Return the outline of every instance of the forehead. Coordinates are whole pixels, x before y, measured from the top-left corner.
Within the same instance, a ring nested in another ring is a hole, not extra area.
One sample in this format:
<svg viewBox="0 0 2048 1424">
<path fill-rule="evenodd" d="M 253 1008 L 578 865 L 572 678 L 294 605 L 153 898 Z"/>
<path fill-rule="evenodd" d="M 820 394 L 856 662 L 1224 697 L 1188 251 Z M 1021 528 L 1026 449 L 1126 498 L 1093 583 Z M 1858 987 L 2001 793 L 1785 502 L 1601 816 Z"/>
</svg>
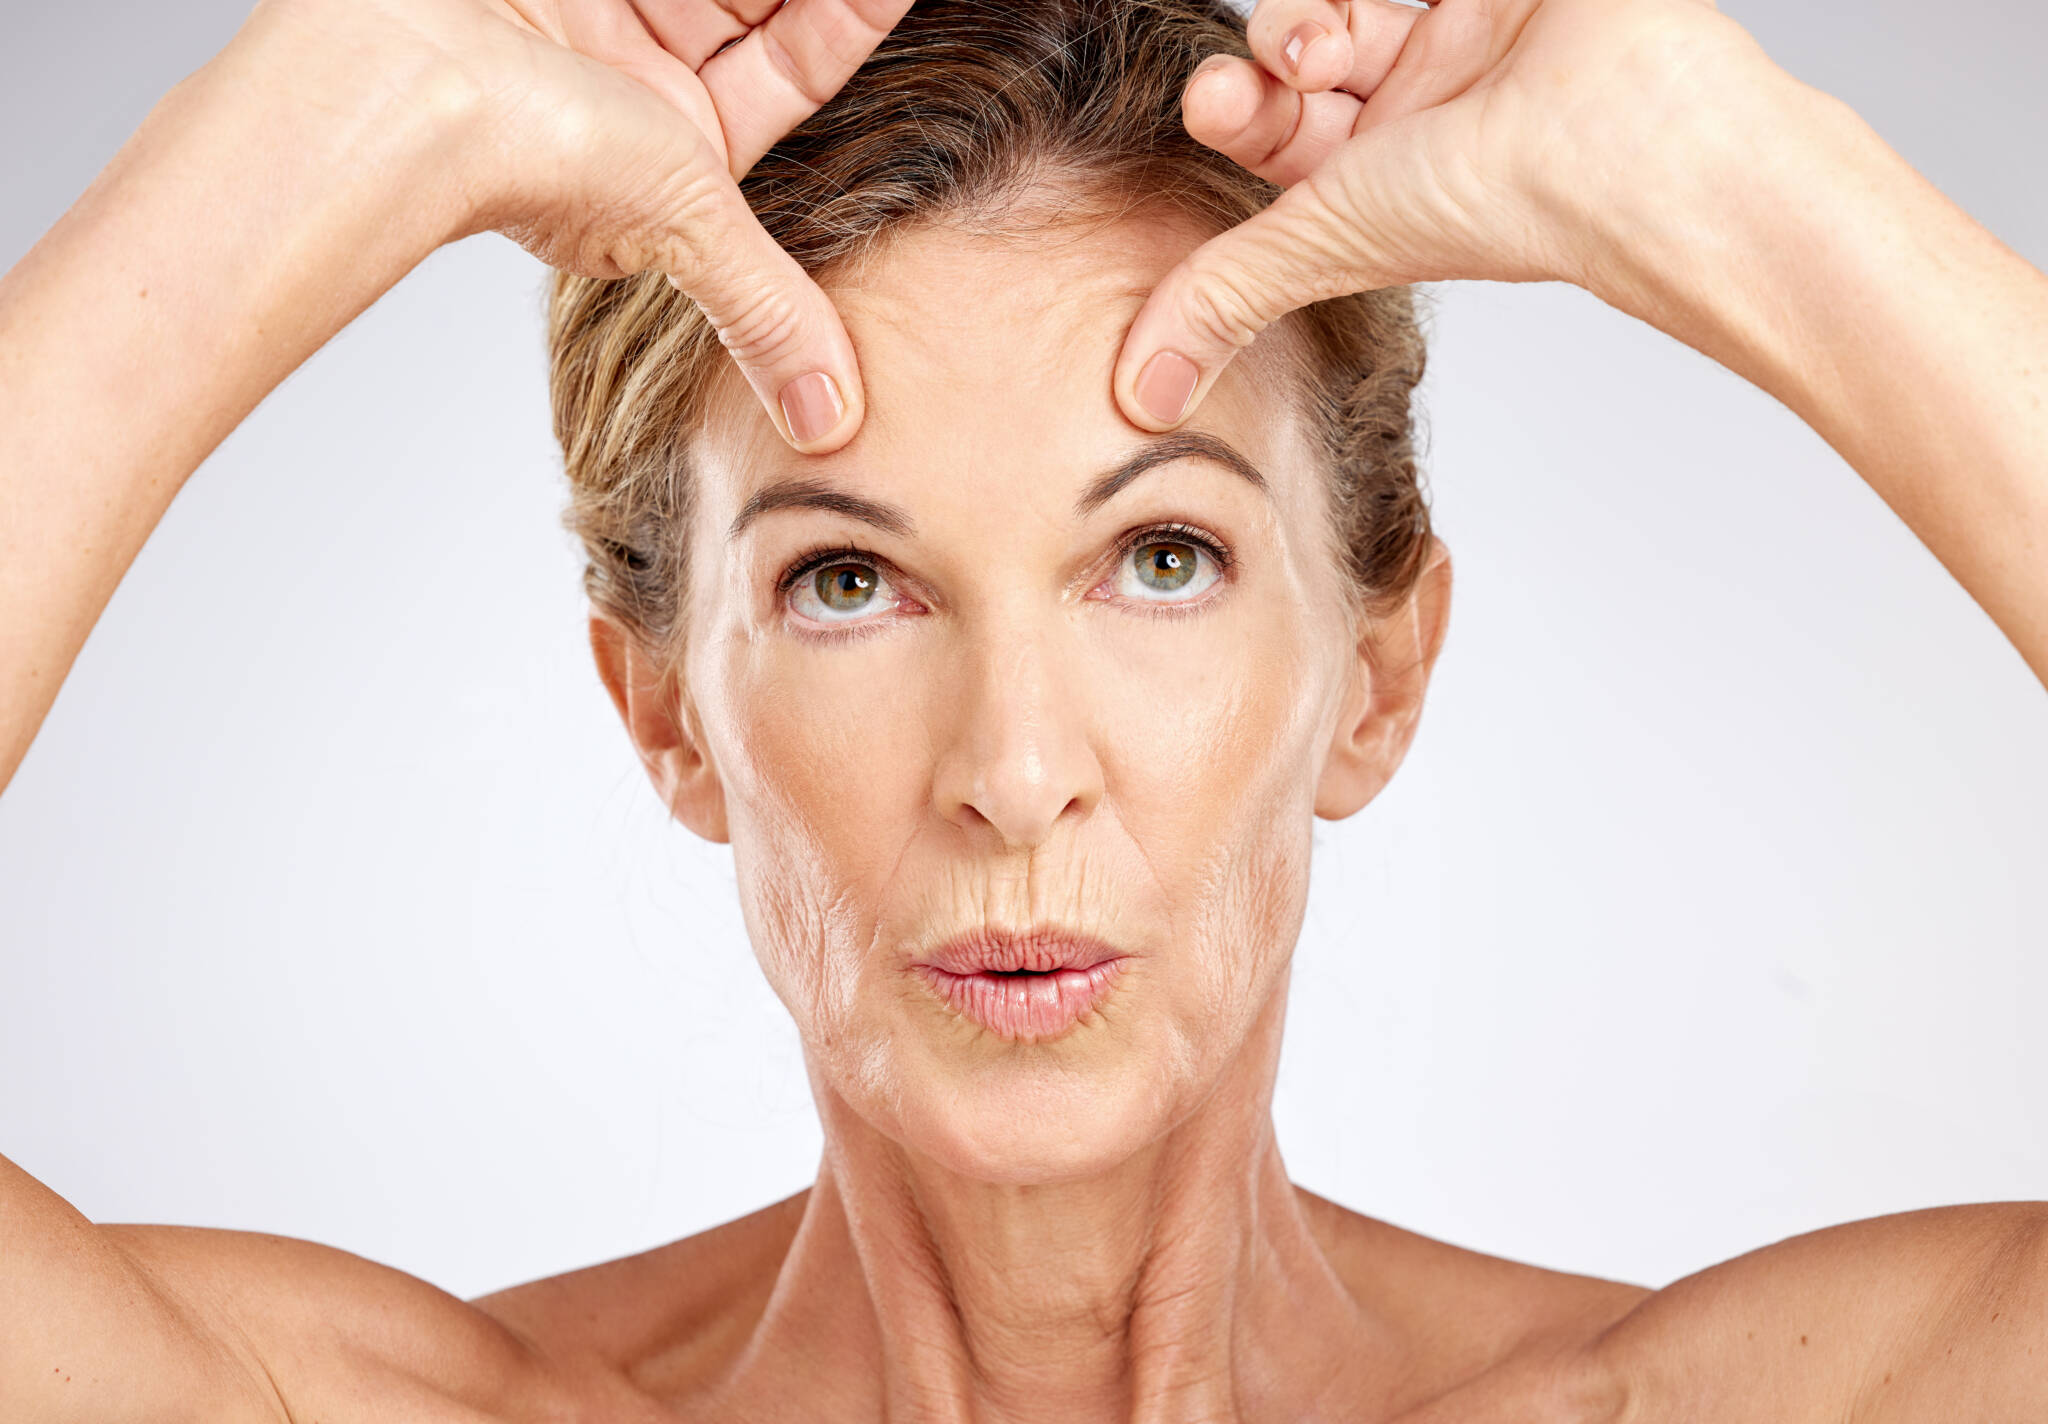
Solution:
<svg viewBox="0 0 2048 1424">
<path fill-rule="evenodd" d="M 723 365 L 700 439 L 700 504 L 712 529 L 721 527 L 753 492 L 798 474 L 916 503 L 933 496 L 932 479 L 977 498 L 1071 500 L 1075 489 L 1152 437 L 1124 420 L 1110 389 L 1113 369 L 1127 327 L 1157 282 L 1208 235 L 1195 225 L 1169 217 L 1137 216 L 1003 236 L 955 224 L 929 223 L 894 237 L 860 263 L 824 279 L 860 360 L 868 414 L 856 439 L 832 456 L 804 456 L 787 449 L 731 365 Z M 1299 418 L 1288 395 L 1290 333 L 1276 329 L 1263 336 L 1222 374 L 1186 428 L 1219 435 L 1261 469 L 1284 504 L 1309 477 Z"/>
</svg>

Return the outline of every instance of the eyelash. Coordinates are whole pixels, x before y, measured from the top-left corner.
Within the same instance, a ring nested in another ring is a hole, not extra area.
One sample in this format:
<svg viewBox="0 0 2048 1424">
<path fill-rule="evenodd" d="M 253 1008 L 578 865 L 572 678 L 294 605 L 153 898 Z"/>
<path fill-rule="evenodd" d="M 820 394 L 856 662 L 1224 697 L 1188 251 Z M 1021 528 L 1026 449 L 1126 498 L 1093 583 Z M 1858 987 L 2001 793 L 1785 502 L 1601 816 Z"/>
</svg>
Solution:
<svg viewBox="0 0 2048 1424">
<path fill-rule="evenodd" d="M 868 551 L 852 545 L 815 548 L 799 556 L 778 579 L 776 589 L 777 597 L 784 597 L 805 576 L 828 564 L 844 561 L 858 561 L 880 567 L 883 561 Z"/>
<path fill-rule="evenodd" d="M 1153 542 L 1183 542 L 1196 545 L 1209 554 L 1216 564 L 1220 578 L 1228 575 L 1232 565 L 1232 556 L 1219 540 L 1194 526 L 1175 522 L 1136 529 L 1122 536 L 1118 543 L 1116 561 L 1119 565 L 1138 548 Z"/>
<path fill-rule="evenodd" d="M 1175 521 L 1132 529 L 1118 538 L 1114 564 L 1119 565 L 1146 543 L 1170 541 L 1196 544 L 1215 561 L 1219 582 L 1229 577 L 1234 563 L 1232 554 L 1219 539 L 1192 525 Z M 798 556 L 780 575 L 774 588 L 778 599 L 783 601 L 800 580 L 821 568 L 837 562 L 859 562 L 885 571 L 887 561 L 856 545 L 818 546 Z M 1158 602 L 1140 610 L 1148 614 L 1174 616 L 1189 606 Z M 826 633 L 812 630 L 814 636 L 841 637 L 859 635 L 860 625 Z"/>
</svg>

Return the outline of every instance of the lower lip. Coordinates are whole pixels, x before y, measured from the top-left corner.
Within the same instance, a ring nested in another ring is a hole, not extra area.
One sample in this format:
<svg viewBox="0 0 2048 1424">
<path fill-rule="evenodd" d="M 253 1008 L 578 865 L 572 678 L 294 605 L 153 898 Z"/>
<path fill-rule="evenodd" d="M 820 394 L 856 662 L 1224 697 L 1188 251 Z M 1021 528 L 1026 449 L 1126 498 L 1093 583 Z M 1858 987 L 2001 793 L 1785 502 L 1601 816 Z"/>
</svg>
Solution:
<svg viewBox="0 0 2048 1424">
<path fill-rule="evenodd" d="M 968 1019 L 1004 1039 L 1035 1041 L 1062 1035 L 1104 999 L 1126 963 L 1120 956 L 1084 969 L 1062 969 L 1041 974 L 1002 975 L 989 973 L 955 974 L 924 963 L 914 966 L 944 1001 Z"/>
</svg>

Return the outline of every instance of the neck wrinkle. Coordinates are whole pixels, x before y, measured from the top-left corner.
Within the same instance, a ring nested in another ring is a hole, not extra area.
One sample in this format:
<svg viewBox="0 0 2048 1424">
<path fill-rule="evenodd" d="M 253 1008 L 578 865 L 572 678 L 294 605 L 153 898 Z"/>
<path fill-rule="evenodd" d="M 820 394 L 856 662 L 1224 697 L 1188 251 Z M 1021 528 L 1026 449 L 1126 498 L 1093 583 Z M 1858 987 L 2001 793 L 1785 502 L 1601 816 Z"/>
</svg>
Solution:
<svg viewBox="0 0 2048 1424">
<path fill-rule="evenodd" d="M 818 1092 L 827 1149 L 749 1357 L 810 1359 L 807 1378 L 834 1381 L 832 1419 L 924 1424 L 1236 1424 L 1245 1420 L 1327 1418 L 1323 1403 L 1339 1373 L 1356 1377 L 1362 1343 L 1384 1343 L 1385 1324 L 1367 1319 L 1321 1251 L 1282 1163 L 1269 1112 L 1278 1035 L 1257 1034 L 1210 1099 L 1157 1142 L 1090 1180 L 1018 1187 L 962 1177 L 876 1133 L 836 1093 Z"/>
</svg>

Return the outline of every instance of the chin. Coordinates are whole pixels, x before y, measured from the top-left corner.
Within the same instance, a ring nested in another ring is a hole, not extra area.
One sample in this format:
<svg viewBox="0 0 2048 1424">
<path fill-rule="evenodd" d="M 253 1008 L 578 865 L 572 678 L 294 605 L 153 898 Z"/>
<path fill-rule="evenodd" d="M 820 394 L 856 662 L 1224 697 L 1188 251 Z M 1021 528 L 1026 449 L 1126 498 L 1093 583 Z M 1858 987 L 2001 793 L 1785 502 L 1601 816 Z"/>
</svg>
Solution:
<svg viewBox="0 0 2048 1424">
<path fill-rule="evenodd" d="M 1166 1132 L 1173 1121 L 1156 1075 L 1147 1064 L 1103 1065 L 1081 1073 L 1044 1061 L 1031 1065 L 966 1064 L 946 1077 L 921 1079 L 900 1097 L 894 1133 L 902 1146 L 961 1176 L 1006 1185 L 1039 1185 L 1098 1176 L 1111 1171 Z"/>
<path fill-rule="evenodd" d="M 861 1117 L 901 1147 L 961 1176 L 999 1184 L 1034 1185 L 1093 1176 L 1111 1170 L 1165 1134 L 1198 1094 L 1158 1004 L 1146 1004 L 1142 971 L 1134 966 L 1101 1005 L 1054 1037 L 1038 1040 L 1005 1038 L 966 1020 L 924 994 L 907 995 L 868 1046 L 865 1071 L 834 1085 Z"/>
</svg>

